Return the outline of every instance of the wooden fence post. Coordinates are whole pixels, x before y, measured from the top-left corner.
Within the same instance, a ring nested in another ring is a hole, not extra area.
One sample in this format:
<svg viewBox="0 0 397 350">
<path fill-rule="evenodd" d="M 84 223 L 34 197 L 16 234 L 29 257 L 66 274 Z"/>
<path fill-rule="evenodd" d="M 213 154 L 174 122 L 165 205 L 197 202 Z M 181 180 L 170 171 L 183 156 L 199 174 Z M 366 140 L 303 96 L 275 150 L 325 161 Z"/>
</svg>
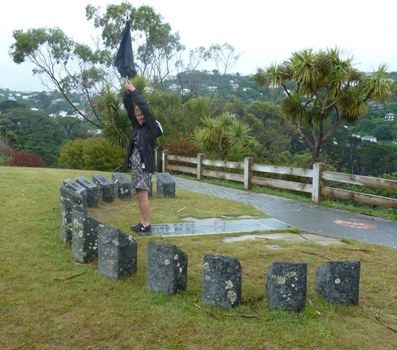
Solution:
<svg viewBox="0 0 397 350">
<path fill-rule="evenodd" d="M 167 172 L 168 158 L 168 150 L 163 150 L 162 153 L 162 171 L 163 173 Z"/>
<path fill-rule="evenodd" d="M 198 153 L 197 156 L 197 180 L 201 180 L 202 178 L 203 168 L 203 164 L 202 162 L 204 158 L 204 153 Z"/>
<path fill-rule="evenodd" d="M 162 164 L 161 166 L 162 161 L 161 161 L 159 149 L 156 147 L 154 152 L 155 160 L 155 171 L 158 172 L 162 170 Z"/>
<path fill-rule="evenodd" d="M 322 173 L 324 169 L 325 165 L 322 163 L 316 163 L 313 165 L 313 169 L 312 188 L 313 186 L 312 193 L 312 201 L 315 203 L 320 203 L 322 200 L 321 190 L 322 180 Z"/>
<path fill-rule="evenodd" d="M 244 160 L 244 188 L 247 190 L 251 189 L 252 185 L 251 180 L 252 174 L 252 170 L 251 170 L 254 159 L 251 157 L 246 157 Z"/>
</svg>

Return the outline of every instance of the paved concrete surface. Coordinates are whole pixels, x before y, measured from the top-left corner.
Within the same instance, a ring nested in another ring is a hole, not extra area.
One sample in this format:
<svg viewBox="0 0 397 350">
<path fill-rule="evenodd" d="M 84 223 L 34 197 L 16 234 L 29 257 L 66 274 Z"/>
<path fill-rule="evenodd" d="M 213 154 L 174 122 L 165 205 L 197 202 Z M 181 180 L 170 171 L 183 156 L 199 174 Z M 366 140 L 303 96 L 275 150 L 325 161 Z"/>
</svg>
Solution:
<svg viewBox="0 0 397 350">
<path fill-rule="evenodd" d="M 189 235 L 212 234 L 226 233 L 247 232 L 261 231 L 285 229 L 290 227 L 289 225 L 278 220 L 270 218 L 264 219 L 255 219 L 233 220 L 222 220 L 218 221 L 210 220 L 203 220 L 191 222 L 170 224 L 164 224 L 152 225 L 152 235 L 175 236 Z"/>
<path fill-rule="evenodd" d="M 204 221 L 166 225 L 152 225 L 152 235 L 208 234 L 212 233 L 251 232 L 259 230 L 272 230 L 290 227 L 295 227 L 305 232 L 317 234 L 328 237 L 339 238 L 348 238 L 373 244 L 378 244 L 387 246 L 397 249 L 397 222 L 325 207 L 322 206 L 274 196 L 227 188 L 197 181 L 174 177 L 177 187 L 213 196 L 242 202 L 251 205 L 267 214 L 272 219 L 255 219 L 231 221 Z"/>
</svg>

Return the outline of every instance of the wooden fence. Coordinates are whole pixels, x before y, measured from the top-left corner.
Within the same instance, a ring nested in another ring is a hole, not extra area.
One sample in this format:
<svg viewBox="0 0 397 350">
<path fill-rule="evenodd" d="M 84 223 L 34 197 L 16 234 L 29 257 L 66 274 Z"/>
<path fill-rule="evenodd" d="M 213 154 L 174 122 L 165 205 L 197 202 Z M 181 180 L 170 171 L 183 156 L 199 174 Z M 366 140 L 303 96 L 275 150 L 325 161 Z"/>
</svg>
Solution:
<svg viewBox="0 0 397 350">
<path fill-rule="evenodd" d="M 244 183 L 245 189 L 250 189 L 253 184 L 311 194 L 312 201 L 319 204 L 325 197 L 336 198 L 377 206 L 397 209 L 397 199 L 338 188 L 338 184 L 349 184 L 364 188 L 381 189 L 389 191 L 397 191 L 397 181 L 335 172 L 325 170 L 324 164 L 320 163 L 314 164 L 313 169 L 259 164 L 255 163 L 253 158 L 245 158 L 243 162 L 236 162 L 205 159 L 204 154 L 199 154 L 195 157 L 188 157 L 168 154 L 168 150 L 164 150 L 161 157 L 162 163 L 161 172 L 174 172 L 195 175 L 199 181 L 204 177 L 219 178 Z M 281 178 L 275 178 L 274 174 Z"/>
</svg>

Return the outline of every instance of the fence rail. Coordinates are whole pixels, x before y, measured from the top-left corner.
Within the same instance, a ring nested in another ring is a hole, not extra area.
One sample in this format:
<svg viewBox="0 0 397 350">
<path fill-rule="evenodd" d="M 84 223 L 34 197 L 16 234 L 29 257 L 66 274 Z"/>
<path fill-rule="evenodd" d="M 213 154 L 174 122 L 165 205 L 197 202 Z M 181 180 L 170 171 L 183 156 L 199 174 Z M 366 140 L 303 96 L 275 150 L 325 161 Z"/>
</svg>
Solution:
<svg viewBox="0 0 397 350">
<path fill-rule="evenodd" d="M 257 185 L 311 194 L 312 201 L 318 203 L 327 198 L 337 198 L 365 204 L 397 209 L 397 198 L 386 197 L 338 188 L 338 184 L 346 184 L 358 186 L 364 188 L 380 189 L 390 191 L 397 191 L 397 181 L 379 178 L 354 175 L 323 170 L 325 166 L 321 163 L 314 164 L 313 169 L 259 164 L 254 162 L 253 158 L 245 158 L 243 162 L 236 162 L 206 159 L 202 152 L 195 157 L 188 157 L 168 154 L 167 150 L 162 151 L 162 172 L 175 172 L 195 175 L 199 181 L 204 177 L 208 177 L 222 179 L 244 183 L 245 189 L 250 189 L 253 185 Z M 285 176 L 301 179 L 302 182 L 276 178 L 271 177 L 274 175 Z"/>
</svg>

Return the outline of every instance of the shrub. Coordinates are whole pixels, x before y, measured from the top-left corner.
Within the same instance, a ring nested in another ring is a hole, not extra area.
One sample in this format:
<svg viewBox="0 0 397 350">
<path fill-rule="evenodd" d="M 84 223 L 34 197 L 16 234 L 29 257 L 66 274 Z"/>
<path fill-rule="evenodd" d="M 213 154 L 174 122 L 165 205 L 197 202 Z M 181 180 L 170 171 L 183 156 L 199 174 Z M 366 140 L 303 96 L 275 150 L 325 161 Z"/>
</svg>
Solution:
<svg viewBox="0 0 397 350">
<path fill-rule="evenodd" d="M 172 140 L 164 144 L 163 148 L 167 150 L 168 150 L 169 154 L 176 155 L 192 157 L 196 157 L 198 152 L 199 154 L 201 151 L 198 145 L 191 140 L 187 139 L 182 139 L 178 140 Z"/>
<path fill-rule="evenodd" d="M 113 145 L 105 139 L 101 138 L 90 138 L 85 140 L 80 139 L 67 142 L 61 149 L 60 154 L 59 161 L 66 167 L 74 169 L 95 170 L 110 171 L 114 171 L 114 170 L 124 166 L 125 160 L 125 152 L 121 147 Z"/>
<path fill-rule="evenodd" d="M 30 153 L 21 151 L 17 151 L 15 150 L 13 154 L 12 158 L 10 161 L 10 165 L 13 166 L 35 167 L 44 167 L 45 163 L 43 159 L 37 155 L 35 154 Z"/>
</svg>

